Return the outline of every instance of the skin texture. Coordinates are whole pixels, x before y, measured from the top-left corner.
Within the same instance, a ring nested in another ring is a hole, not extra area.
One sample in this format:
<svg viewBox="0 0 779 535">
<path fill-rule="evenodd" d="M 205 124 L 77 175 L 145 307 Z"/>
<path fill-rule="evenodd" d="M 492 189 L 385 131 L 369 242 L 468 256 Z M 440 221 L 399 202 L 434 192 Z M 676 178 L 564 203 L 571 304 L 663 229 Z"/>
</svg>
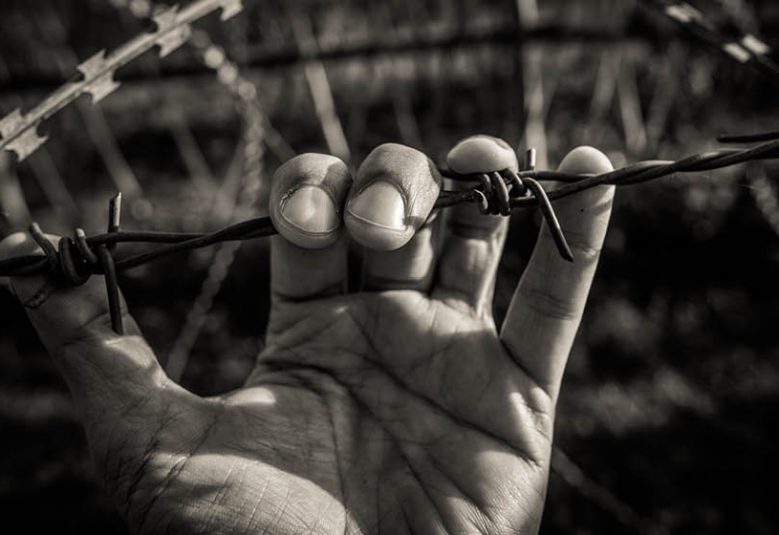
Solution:
<svg viewBox="0 0 779 535">
<path fill-rule="evenodd" d="M 272 237 L 272 309 L 265 348 L 244 387 L 215 398 L 200 398 L 168 380 L 129 314 L 124 318 L 128 336 L 116 336 L 110 329 L 100 276 L 75 289 L 56 289 L 42 279 L 15 279 L 12 287 L 65 378 L 84 423 L 92 456 L 104 483 L 135 533 L 535 533 L 542 514 L 549 468 L 555 403 L 568 354 L 579 324 L 607 226 L 613 190 L 602 186 L 557 202 L 555 208 L 576 256 L 574 265 L 561 260 L 545 227 L 516 291 L 504 325 L 498 332 L 490 313 L 494 279 L 507 228 L 506 218 L 480 215 L 475 206 L 459 206 L 441 214 L 429 214 L 442 182 L 424 155 L 406 147 L 385 144 L 369 156 L 353 178 L 330 156 L 307 154 L 286 163 L 275 176 L 270 207 L 275 219 L 294 188 L 323 187 L 343 223 L 321 225 L 333 235 L 295 236 L 306 224 L 283 225 L 281 236 Z M 375 181 L 397 188 L 396 207 L 376 206 L 377 214 L 406 214 L 399 229 L 370 224 L 370 211 L 349 216 L 350 200 Z M 610 169 L 607 159 L 592 148 L 578 148 L 560 166 L 570 172 L 595 173 Z M 346 248 L 351 235 L 365 247 L 361 290 L 347 293 Z M 0 258 L 36 251 L 36 246 L 22 233 L 0 242 Z"/>
</svg>

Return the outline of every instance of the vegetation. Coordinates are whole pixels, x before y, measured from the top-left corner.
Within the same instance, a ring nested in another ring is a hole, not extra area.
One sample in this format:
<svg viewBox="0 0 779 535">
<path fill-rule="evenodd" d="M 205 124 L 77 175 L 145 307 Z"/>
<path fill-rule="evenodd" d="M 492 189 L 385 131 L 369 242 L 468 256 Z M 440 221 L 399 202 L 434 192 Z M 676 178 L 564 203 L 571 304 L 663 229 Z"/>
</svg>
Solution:
<svg viewBox="0 0 779 535">
<path fill-rule="evenodd" d="M 208 43 L 182 48 L 163 60 L 150 53 L 116 73 L 125 85 L 95 108 L 85 98 L 44 124 L 51 140 L 22 165 L 0 159 L 0 205 L 20 226 L 33 217 L 48 231 L 67 233 L 76 225 L 102 231 L 107 199 L 119 187 L 129 199 L 127 228 L 182 230 L 215 228 L 240 214 L 248 198 L 259 196 L 259 214 L 270 174 L 291 151 L 335 152 L 355 166 L 376 144 L 393 140 L 421 148 L 437 161 L 459 138 L 475 133 L 497 134 L 521 149 L 532 142 L 551 168 L 576 144 L 602 147 L 617 166 L 646 158 L 677 158 L 712 147 L 717 133 L 777 130 L 776 82 L 699 43 L 657 11 L 619 0 L 540 3 L 518 0 L 525 39 L 518 43 L 515 2 L 493 0 L 356 2 L 349 0 L 245 1 L 246 11 L 223 25 L 214 17 L 199 25 L 236 62 L 243 77 L 255 84 L 265 143 L 259 183 L 247 185 L 245 145 L 253 135 L 242 120 L 244 108 L 209 66 Z M 558 410 L 557 445 L 542 533 L 774 533 L 779 525 L 773 494 L 779 422 L 779 252 L 776 165 L 768 163 L 668 179 L 619 190 L 601 265 L 568 370 Z M 122 532 L 121 521 L 98 487 L 64 386 L 10 292 L 0 291 L 0 506 L 6 521 L 30 531 Z M 70 75 L 78 63 L 103 48 L 112 49 L 148 27 L 141 1 L 4 0 L 0 20 L 0 112 L 35 104 Z M 240 385 L 261 344 L 267 315 L 268 267 L 266 243 L 256 240 L 240 247 L 210 310 L 203 318 L 181 382 L 188 388 L 206 395 Z M 138 268 L 120 280 L 134 315 L 160 356 L 170 354 L 215 256 L 213 251 L 199 251 Z M 693 1 L 723 31 L 750 32 L 775 42 L 779 11 L 770 1 Z M 532 213 L 515 213 L 499 279 L 495 310 L 500 320 L 532 247 L 538 222 Z"/>
</svg>

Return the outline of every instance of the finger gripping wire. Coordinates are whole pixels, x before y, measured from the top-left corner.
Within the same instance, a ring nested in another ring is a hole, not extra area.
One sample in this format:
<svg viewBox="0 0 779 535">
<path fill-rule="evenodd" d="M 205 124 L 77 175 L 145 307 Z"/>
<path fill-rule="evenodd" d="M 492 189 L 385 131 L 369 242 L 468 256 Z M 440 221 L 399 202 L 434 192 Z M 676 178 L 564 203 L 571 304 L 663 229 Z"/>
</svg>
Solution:
<svg viewBox="0 0 779 535">
<path fill-rule="evenodd" d="M 87 263 L 77 255 L 80 254 L 73 239 L 69 237 L 62 237 L 59 241 L 58 245 L 59 253 L 59 274 L 63 281 L 70 286 L 80 286 L 86 283 L 90 279 L 90 274 L 82 269 Z"/>
<path fill-rule="evenodd" d="M 520 178 L 510 170 L 503 171 L 478 174 L 476 178 L 480 181 L 480 185 L 473 190 L 473 201 L 477 204 L 480 211 L 484 214 L 507 216 L 511 214 L 512 208 L 511 200 L 525 195 L 528 190 Z"/>
<path fill-rule="evenodd" d="M 515 208 L 539 208 L 546 221 L 557 248 L 564 259 L 572 260 L 572 255 L 551 202 L 602 185 L 627 186 L 681 173 L 693 173 L 726 167 L 746 162 L 779 158 L 779 133 L 773 133 L 724 137 L 723 141 L 738 143 L 762 141 L 759 145 L 739 149 L 720 148 L 673 161 L 663 160 L 642 161 L 622 168 L 598 174 L 579 174 L 556 171 L 536 170 L 532 148 L 526 155 L 525 169 L 519 172 L 509 169 L 462 175 L 447 167 L 437 168 L 442 175 L 450 180 L 476 182 L 473 188 L 440 192 L 435 208 L 445 208 L 461 203 L 476 203 L 481 213 L 506 216 Z M 160 257 L 229 241 L 248 240 L 277 234 L 270 217 L 261 217 L 239 222 L 209 233 L 146 231 L 123 231 L 120 226 L 121 197 L 117 195 L 109 204 L 109 222 L 107 233 L 87 237 L 82 229 L 76 229 L 73 236 L 61 238 L 56 247 L 46 236 L 37 224 L 32 224 L 28 230 L 43 253 L 0 259 L 0 277 L 48 276 L 66 286 L 82 285 L 94 274 L 104 274 L 112 326 L 117 333 L 123 333 L 120 296 L 116 273 L 145 264 Z M 115 244 L 128 242 L 158 244 L 156 248 L 116 260 L 112 257 Z M 558 186 L 547 191 L 540 185 L 539 180 L 558 182 Z M 0 237 L 4 237 L 10 230 L 0 214 Z"/>
<path fill-rule="evenodd" d="M 121 301 L 118 283 L 116 265 L 109 245 L 99 244 L 94 247 L 90 246 L 83 229 L 76 229 L 73 238 L 67 236 L 60 238 L 56 247 L 42 231 L 38 223 L 31 223 L 29 230 L 30 235 L 43 252 L 45 257 L 46 271 L 51 278 L 63 286 L 76 287 L 85 284 L 92 274 L 104 274 L 112 329 L 118 334 L 124 333 L 121 311 Z M 108 234 L 118 232 L 121 200 L 119 195 L 110 200 Z"/>
<path fill-rule="evenodd" d="M 476 178 L 480 181 L 480 185 L 473 189 L 473 202 L 477 203 L 480 211 L 484 214 L 510 216 L 512 209 L 512 200 L 530 196 L 535 199 L 548 226 L 561 257 L 568 261 L 573 261 L 573 255 L 565 237 L 548 195 L 539 182 L 528 176 L 523 179 L 514 171 L 508 169 L 498 172 L 480 173 Z"/>
<path fill-rule="evenodd" d="M 73 287 L 85 284 L 89 279 L 92 272 L 90 268 L 100 263 L 90 248 L 86 241 L 83 230 L 77 229 L 76 238 L 64 237 L 60 238 L 56 247 L 42 231 L 38 223 L 31 223 L 29 230 L 30 235 L 44 253 L 48 274 L 60 284 Z M 78 238 L 80 230 L 81 239 Z"/>
</svg>

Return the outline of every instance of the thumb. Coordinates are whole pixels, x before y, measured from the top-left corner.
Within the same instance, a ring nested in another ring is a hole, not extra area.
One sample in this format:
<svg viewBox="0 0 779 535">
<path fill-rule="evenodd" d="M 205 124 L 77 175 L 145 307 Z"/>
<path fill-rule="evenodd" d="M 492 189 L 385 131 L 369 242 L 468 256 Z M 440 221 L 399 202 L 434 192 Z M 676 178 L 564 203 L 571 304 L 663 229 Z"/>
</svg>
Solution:
<svg viewBox="0 0 779 535">
<path fill-rule="evenodd" d="M 11 290 L 22 304 L 41 340 L 61 372 L 72 394 L 75 405 L 89 431 L 98 424 L 109 422 L 113 425 L 140 413 L 144 421 L 154 416 L 164 405 L 161 401 L 161 394 L 171 383 L 164 373 L 150 347 L 141 335 L 136 323 L 129 315 L 121 297 L 123 320 L 128 335 L 118 335 L 112 331 L 106 303 L 105 287 L 101 276 L 94 276 L 83 285 L 75 288 L 61 286 L 45 276 L 13 277 L 10 282 Z M 26 233 L 14 233 L 0 242 L 0 260 L 22 255 L 42 254 L 40 248 Z M 58 241 L 57 236 L 46 236 L 53 244 Z"/>
</svg>

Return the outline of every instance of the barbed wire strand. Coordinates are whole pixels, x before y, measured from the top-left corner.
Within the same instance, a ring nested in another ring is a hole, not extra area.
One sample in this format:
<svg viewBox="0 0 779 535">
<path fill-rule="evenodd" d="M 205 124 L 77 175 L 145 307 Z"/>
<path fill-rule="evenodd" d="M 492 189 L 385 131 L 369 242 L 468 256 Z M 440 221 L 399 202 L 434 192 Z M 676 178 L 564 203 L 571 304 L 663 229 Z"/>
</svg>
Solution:
<svg viewBox="0 0 779 535">
<path fill-rule="evenodd" d="M 667 17 L 675 21 L 683 31 L 724 54 L 741 64 L 753 66 L 772 79 L 779 82 L 779 65 L 772 57 L 772 48 L 763 40 L 750 31 L 742 31 L 738 34 L 725 35 L 704 13 L 686 2 L 662 0 L 642 0 L 645 5 L 663 12 Z M 752 179 L 750 189 L 760 212 L 771 227 L 779 234 L 779 203 L 776 190 L 764 174 Z M 768 141 L 779 138 L 779 132 L 774 131 L 756 134 L 719 136 L 718 140 L 723 143 L 754 143 Z"/>
<path fill-rule="evenodd" d="M 205 30 L 192 30 L 188 43 L 197 51 L 200 60 L 215 73 L 217 79 L 234 98 L 244 123 L 243 136 L 243 157 L 240 189 L 238 193 L 238 202 L 231 205 L 229 220 L 239 219 L 251 213 L 258 202 L 261 189 L 265 136 L 265 127 L 269 120 L 262 111 L 255 85 L 242 75 L 237 64 L 229 58 L 225 49 L 215 44 Z M 216 297 L 220 291 L 241 246 L 241 241 L 220 244 L 211 261 L 208 272 L 179 332 L 172 345 L 165 365 L 166 373 L 175 381 L 180 380 L 192 350 L 210 314 Z M 136 0 L 132 5 L 131 13 L 139 18 L 147 17 L 164 9 L 147 0 Z M 114 0 L 114 6 L 130 8 L 127 0 Z M 282 157 L 289 156 L 284 148 L 276 149 Z"/>
<path fill-rule="evenodd" d="M 0 277 L 51 273 L 70 276 L 70 283 L 85 281 L 92 272 L 106 275 L 106 285 L 113 330 L 122 333 L 116 272 L 143 264 L 160 256 L 216 243 L 220 244 L 200 292 L 173 347 L 166 368 L 169 376 L 176 380 L 180 378 L 188 357 L 243 240 L 273 234 L 275 230 L 267 217 L 239 223 L 210 234 L 135 232 L 122 232 L 119 227 L 120 196 L 112 199 L 108 233 L 87 238 L 77 229 L 75 242 L 82 256 L 76 261 L 65 237 L 58 251 L 46 238 L 36 223 L 31 226 L 30 232 L 45 254 L 45 260 L 38 255 L 14 258 L 0 262 Z M 652 161 L 642 162 L 605 174 L 590 176 L 531 170 L 515 173 L 505 171 L 488 174 L 489 180 L 479 177 L 482 185 L 464 192 L 442 192 L 435 207 L 442 208 L 463 202 L 477 202 L 483 212 L 509 214 L 511 208 L 541 205 L 550 224 L 557 221 L 546 199 L 558 199 L 601 184 L 630 185 L 674 174 L 715 169 L 753 160 L 777 157 L 776 132 L 751 136 L 732 136 L 720 138 L 724 142 L 767 142 L 751 149 L 722 149 L 689 157 L 678 161 Z M 566 482 L 600 504 L 624 523 L 648 532 L 658 532 L 647 521 L 608 491 L 594 482 L 556 447 L 553 458 L 555 469 Z M 262 121 L 248 119 L 245 152 L 246 163 L 253 159 L 257 166 L 246 165 L 241 201 L 235 212 L 241 214 L 254 205 L 260 188 L 262 149 Z M 774 187 L 763 173 L 752 179 L 756 204 L 774 229 L 779 233 L 779 210 Z M 167 243 L 166 247 L 115 263 L 111 253 L 116 244 L 124 242 Z M 741 62 L 754 61 L 767 70 L 765 51 L 756 54 L 753 40 L 725 46 L 721 49 Z M 560 181 L 567 184 L 547 193 L 535 187 L 535 179 Z M 222 82 L 224 71 L 229 78 L 238 79 L 238 73 L 228 61 L 219 76 Z M 443 175 L 459 180 L 474 180 L 442 169 Z M 241 93 L 242 84 L 227 83 L 228 87 L 236 87 L 243 102 L 252 100 Z M 535 195 L 509 199 L 507 192 L 526 194 L 529 190 Z M 512 185 L 509 189 L 496 175 Z M 210 50 L 213 45 L 207 44 L 201 52 Z M 3 147 L 9 144 L 4 132 Z M 688 11 L 681 19 L 691 16 Z M 21 160 L 25 156 L 17 150 Z M 91 264 L 92 270 L 84 269 Z M 700 22 L 695 16 L 693 22 Z"/>
<path fill-rule="evenodd" d="M 41 123 L 56 114 L 84 94 L 91 95 L 93 105 L 117 90 L 121 84 L 114 77 L 116 70 L 133 61 L 152 48 L 157 46 L 159 57 L 165 57 L 184 44 L 191 35 L 192 23 L 220 9 L 222 20 L 227 20 L 243 10 L 241 0 L 196 0 L 180 10 L 177 6 L 167 7 L 153 16 L 155 30 L 140 34 L 108 54 L 103 49 L 77 66 L 76 71 L 71 79 L 26 113 L 19 108 L 0 119 L 0 148 L 15 153 L 19 161 L 23 161 L 46 142 L 49 136 L 37 132 Z"/>
<path fill-rule="evenodd" d="M 221 244 L 214 257 L 205 280 L 172 347 L 164 369 L 174 381 L 180 379 L 195 343 L 210 314 L 215 297 L 220 291 L 241 246 L 241 241 Z M 233 216 L 238 218 L 245 217 L 255 209 L 260 197 L 263 172 L 263 162 L 264 130 L 259 111 L 252 99 L 241 103 L 247 121 L 244 148 L 243 184 Z"/>
<path fill-rule="evenodd" d="M 581 175 L 554 171 L 532 170 L 518 172 L 502 171 L 501 175 L 509 182 L 528 178 L 545 181 L 558 181 L 564 184 L 546 192 L 549 199 L 554 201 L 600 185 L 610 184 L 621 186 L 636 184 L 679 173 L 692 173 L 717 169 L 755 160 L 779 158 L 779 138 L 752 147 L 741 149 L 723 148 L 694 155 L 676 161 L 654 160 L 639 162 L 620 169 L 597 175 Z M 123 258 L 115 262 L 118 271 L 130 269 L 174 253 L 204 247 L 222 242 L 247 240 L 277 234 L 269 217 L 260 217 L 239 222 L 210 233 L 167 232 L 161 231 L 122 231 L 95 235 L 85 239 L 85 245 L 92 247 L 107 244 L 115 244 L 132 242 L 162 244 L 158 248 Z M 482 180 L 481 184 L 463 191 L 442 191 L 434 207 L 439 209 L 462 203 L 475 203 L 491 213 L 500 213 L 499 199 Z M 0 261 L 0 276 L 19 276 L 42 275 L 48 273 L 50 261 L 38 254 L 15 257 Z M 510 196 L 508 204 L 511 209 L 537 206 L 539 201 L 533 196 L 516 197 Z M 456 180 L 480 181 L 478 175 L 459 175 L 446 169 L 440 169 L 443 175 Z M 101 266 L 81 264 L 78 272 L 88 274 L 102 274 Z"/>
</svg>

